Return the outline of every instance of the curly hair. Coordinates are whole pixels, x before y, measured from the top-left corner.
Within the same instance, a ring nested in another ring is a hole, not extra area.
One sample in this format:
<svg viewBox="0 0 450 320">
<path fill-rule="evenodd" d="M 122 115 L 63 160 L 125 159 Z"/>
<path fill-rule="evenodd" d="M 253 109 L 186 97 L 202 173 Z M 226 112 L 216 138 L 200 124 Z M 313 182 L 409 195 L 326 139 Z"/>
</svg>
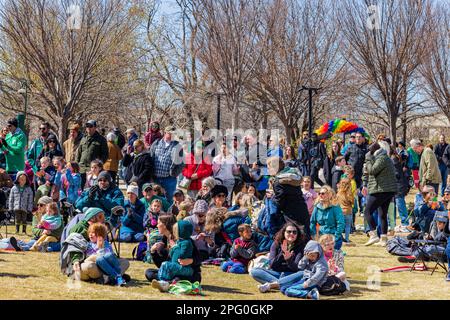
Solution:
<svg viewBox="0 0 450 320">
<path fill-rule="evenodd" d="M 219 232 L 226 217 L 227 209 L 225 208 L 214 208 L 210 210 L 209 210 L 206 216 L 205 229 L 206 232 L 215 233 Z"/>
<path fill-rule="evenodd" d="M 297 237 L 294 243 L 294 247 L 300 244 L 306 240 L 306 236 L 302 229 L 296 224 L 292 222 L 288 222 L 283 225 L 283 227 L 275 234 L 274 241 L 279 245 L 281 245 L 285 239 L 285 234 L 286 230 L 288 227 L 292 227 L 296 228 L 297 232 Z"/>
<path fill-rule="evenodd" d="M 106 239 L 107 235 L 107 228 L 104 224 L 100 223 L 94 223 L 88 227 L 88 233 L 94 233 L 97 237 L 101 237 L 105 239 Z"/>
</svg>

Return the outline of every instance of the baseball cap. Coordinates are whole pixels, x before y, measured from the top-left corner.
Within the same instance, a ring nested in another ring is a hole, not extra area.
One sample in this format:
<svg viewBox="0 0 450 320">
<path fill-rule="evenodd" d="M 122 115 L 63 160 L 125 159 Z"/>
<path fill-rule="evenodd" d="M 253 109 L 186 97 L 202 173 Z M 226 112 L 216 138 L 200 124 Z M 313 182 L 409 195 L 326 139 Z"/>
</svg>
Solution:
<svg viewBox="0 0 450 320">
<path fill-rule="evenodd" d="M 150 188 L 151 189 L 153 189 L 153 184 L 151 183 L 147 183 L 143 185 L 142 188 L 142 192 L 143 192 Z"/>
<path fill-rule="evenodd" d="M 176 131 L 175 127 L 173 126 L 167 126 L 164 131 L 166 132 L 164 133 L 172 133 Z"/>
<path fill-rule="evenodd" d="M 95 120 L 90 120 L 86 122 L 86 127 L 97 127 L 97 124 Z"/>
<path fill-rule="evenodd" d="M 184 192 L 182 190 L 178 189 L 173 193 L 173 196 L 177 196 L 180 195 L 184 196 Z"/>
</svg>

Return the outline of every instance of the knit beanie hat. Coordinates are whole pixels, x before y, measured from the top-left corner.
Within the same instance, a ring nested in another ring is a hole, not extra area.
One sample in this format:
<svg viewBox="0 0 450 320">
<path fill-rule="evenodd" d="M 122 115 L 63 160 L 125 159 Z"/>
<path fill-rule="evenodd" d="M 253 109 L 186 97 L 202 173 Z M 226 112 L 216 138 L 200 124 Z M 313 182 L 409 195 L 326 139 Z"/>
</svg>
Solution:
<svg viewBox="0 0 450 320">
<path fill-rule="evenodd" d="M 51 197 L 47 196 L 45 196 L 41 197 L 38 201 L 38 204 L 46 205 L 53 202 L 53 199 Z"/>
<path fill-rule="evenodd" d="M 211 189 L 213 189 L 216 184 L 215 179 L 212 177 L 209 177 L 205 178 L 202 182 L 202 186 L 205 186 Z"/>
<path fill-rule="evenodd" d="M 135 194 L 138 198 L 139 194 L 139 187 L 134 185 L 129 185 L 127 189 L 127 193 L 131 193 Z"/>
<path fill-rule="evenodd" d="M 85 212 L 85 214 L 84 221 L 88 221 L 90 220 L 99 214 L 105 212 L 102 209 L 93 207 L 94 208 L 88 208 Z"/>
<path fill-rule="evenodd" d="M 98 176 L 98 180 L 103 179 L 107 179 L 111 184 L 112 180 L 110 173 L 107 171 L 102 171 Z"/>
<path fill-rule="evenodd" d="M 199 200 L 195 202 L 194 207 L 192 213 L 195 214 L 206 213 L 209 209 L 208 203 L 204 200 Z"/>
</svg>

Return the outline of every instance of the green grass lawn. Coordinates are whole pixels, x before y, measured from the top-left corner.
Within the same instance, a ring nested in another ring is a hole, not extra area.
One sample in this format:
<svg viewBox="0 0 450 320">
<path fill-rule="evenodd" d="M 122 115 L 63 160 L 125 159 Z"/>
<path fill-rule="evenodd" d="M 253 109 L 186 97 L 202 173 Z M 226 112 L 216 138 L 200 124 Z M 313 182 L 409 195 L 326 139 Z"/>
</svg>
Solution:
<svg viewBox="0 0 450 320">
<path fill-rule="evenodd" d="M 182 296 L 178 297 L 170 294 L 163 294 L 152 288 L 145 278 L 144 272 L 147 268 L 155 266 L 136 261 L 131 261 L 131 266 L 127 273 L 131 275 L 132 281 L 125 287 L 119 288 L 88 283 L 74 284 L 59 272 L 59 253 L 11 252 L 0 252 L 0 299 L 83 299 L 87 300 L 100 299 L 142 299 L 146 300 L 157 299 L 251 299 L 255 300 L 270 299 L 290 299 L 278 292 L 262 294 L 257 290 L 257 283 L 248 275 L 234 275 L 221 272 L 219 268 L 214 266 L 206 266 L 202 268 L 202 287 L 205 293 L 205 297 L 190 297 Z M 444 281 L 444 271 L 439 268 L 431 277 L 431 271 L 425 271 L 381 273 L 374 272 L 374 270 L 403 265 L 397 261 L 397 257 L 388 254 L 384 248 L 362 246 L 368 240 L 365 234 L 356 234 L 351 238 L 357 245 L 353 247 L 342 247 L 346 253 L 345 267 L 351 286 L 351 291 L 342 296 L 334 297 L 322 297 L 322 299 L 336 299 L 340 300 L 355 299 L 400 299 L 404 300 L 409 299 L 421 300 L 430 299 L 450 299 L 450 283 Z M 134 245 L 122 244 L 122 256 L 131 260 L 131 253 Z M 379 287 L 368 285 L 378 278 Z M 358 216 L 358 223 L 362 223 L 362 218 Z M 25 240 L 29 238 L 18 236 L 18 238 Z M 15 229 L 10 226 L 9 231 Z M 407 200 L 412 200 L 410 195 Z"/>
</svg>

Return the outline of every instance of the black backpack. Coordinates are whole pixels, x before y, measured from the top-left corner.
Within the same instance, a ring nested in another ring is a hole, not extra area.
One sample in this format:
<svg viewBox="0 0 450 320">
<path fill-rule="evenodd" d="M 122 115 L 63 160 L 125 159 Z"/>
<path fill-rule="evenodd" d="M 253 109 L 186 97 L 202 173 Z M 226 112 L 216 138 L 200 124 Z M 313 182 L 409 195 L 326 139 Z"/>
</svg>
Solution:
<svg viewBox="0 0 450 320">
<path fill-rule="evenodd" d="M 328 296 L 339 295 L 343 293 L 347 290 L 346 287 L 345 283 L 335 276 L 328 276 L 326 282 L 320 287 L 319 292 L 321 295 Z"/>
</svg>

